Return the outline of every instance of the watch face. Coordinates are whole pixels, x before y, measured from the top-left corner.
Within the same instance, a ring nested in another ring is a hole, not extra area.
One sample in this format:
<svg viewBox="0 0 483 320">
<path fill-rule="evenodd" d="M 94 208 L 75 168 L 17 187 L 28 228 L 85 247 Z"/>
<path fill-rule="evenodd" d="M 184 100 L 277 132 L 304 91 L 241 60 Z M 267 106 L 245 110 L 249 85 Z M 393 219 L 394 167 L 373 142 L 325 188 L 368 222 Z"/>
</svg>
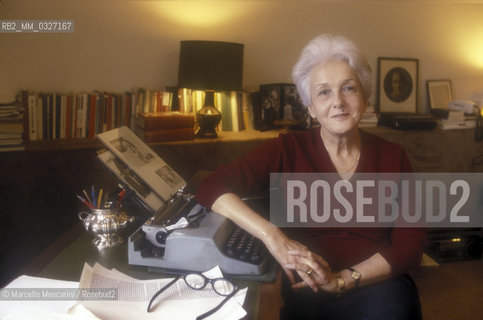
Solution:
<svg viewBox="0 0 483 320">
<path fill-rule="evenodd" d="M 356 271 L 352 271 L 351 275 L 353 279 L 357 280 L 360 279 L 361 276 L 359 272 Z"/>
</svg>

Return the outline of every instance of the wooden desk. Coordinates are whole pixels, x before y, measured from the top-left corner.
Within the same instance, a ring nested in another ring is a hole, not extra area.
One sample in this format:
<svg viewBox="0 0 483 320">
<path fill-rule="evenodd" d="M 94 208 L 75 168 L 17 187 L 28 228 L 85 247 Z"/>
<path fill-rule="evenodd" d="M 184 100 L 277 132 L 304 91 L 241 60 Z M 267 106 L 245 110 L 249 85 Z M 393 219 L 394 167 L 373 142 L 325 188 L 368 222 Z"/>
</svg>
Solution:
<svg viewBox="0 0 483 320">
<path fill-rule="evenodd" d="M 129 265 L 127 259 L 127 236 L 135 229 L 136 223 L 122 233 L 124 243 L 120 246 L 102 251 L 98 251 L 91 243 L 93 236 L 83 230 L 82 226 L 79 222 L 68 232 L 60 238 L 22 270 L 20 274 L 25 274 L 61 280 L 79 281 L 85 261 L 91 265 L 97 262 L 108 268 L 114 268 L 132 277 L 143 280 L 165 277 L 164 274 L 148 272 L 146 267 Z M 248 281 L 235 281 L 241 287 L 248 287 L 248 292 L 243 306 L 248 313 L 245 319 L 278 319 L 281 304 L 280 289 L 280 270 L 278 270 L 276 281 L 272 283 L 267 283 Z"/>
</svg>

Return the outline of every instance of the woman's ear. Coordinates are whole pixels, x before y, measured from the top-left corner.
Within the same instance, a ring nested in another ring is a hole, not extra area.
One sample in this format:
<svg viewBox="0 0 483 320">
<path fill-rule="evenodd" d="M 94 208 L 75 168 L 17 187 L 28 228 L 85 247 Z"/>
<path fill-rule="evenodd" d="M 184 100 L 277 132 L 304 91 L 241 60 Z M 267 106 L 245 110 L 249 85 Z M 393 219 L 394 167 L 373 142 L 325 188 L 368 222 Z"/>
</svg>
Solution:
<svg viewBox="0 0 483 320">
<path fill-rule="evenodd" d="M 311 117 L 314 119 L 316 118 L 316 114 L 314 108 L 313 109 L 312 105 L 308 106 L 307 108 Z"/>
</svg>

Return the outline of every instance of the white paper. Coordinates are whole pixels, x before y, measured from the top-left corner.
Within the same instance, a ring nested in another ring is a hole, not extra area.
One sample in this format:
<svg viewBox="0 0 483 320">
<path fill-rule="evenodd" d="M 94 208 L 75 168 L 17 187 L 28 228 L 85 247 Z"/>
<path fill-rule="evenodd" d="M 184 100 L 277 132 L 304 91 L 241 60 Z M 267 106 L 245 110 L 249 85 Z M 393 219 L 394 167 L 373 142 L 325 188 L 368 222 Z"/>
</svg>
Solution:
<svg viewBox="0 0 483 320">
<path fill-rule="evenodd" d="M 118 301 L 82 301 L 83 305 L 101 319 L 193 319 L 217 306 L 225 297 L 217 295 L 209 284 L 202 290 L 193 290 L 186 285 L 184 280 L 180 279 L 158 297 L 152 307 L 152 312 L 147 313 L 147 307 L 152 296 L 167 283 L 171 282 L 174 278 L 150 280 L 137 280 L 120 273 L 116 270 L 109 270 L 97 264 L 93 267 L 85 265 L 81 278 L 80 287 L 101 288 L 118 288 Z M 206 319 L 239 319 L 245 316 L 246 312 L 242 307 L 247 292 L 246 288 L 241 290 L 219 310 Z M 220 269 L 216 267 L 203 274 L 210 278 L 217 278 L 223 276 Z"/>
<path fill-rule="evenodd" d="M 4 300 L 0 300 L 0 318 L 2 319 L 9 315 L 13 317 L 17 314 L 36 313 L 38 316 L 53 313 L 67 314 L 70 308 L 71 308 L 78 302 L 74 301 L 26 301 L 22 300 L 18 301 Z M 70 281 L 66 281 L 22 275 L 14 280 L 5 287 L 10 289 L 17 288 L 63 288 L 67 289 L 74 288 L 78 288 L 78 282 Z"/>
<path fill-rule="evenodd" d="M 1 320 L 34 319 L 71 320 L 84 319 L 162 319 L 179 320 L 193 319 L 217 306 L 225 297 L 217 295 L 209 284 L 203 290 L 193 290 L 186 285 L 183 279 L 180 279 L 158 297 L 152 307 L 152 312 L 147 313 L 147 307 L 152 296 L 167 283 L 171 282 L 175 278 L 169 278 L 150 280 L 138 280 L 124 274 L 115 269 L 109 270 L 97 264 L 92 267 L 85 263 L 80 282 L 57 280 L 27 276 L 21 276 L 10 283 L 6 288 L 118 288 L 118 300 L 71 301 L 14 301 L 0 300 L 0 316 Z M 245 316 L 247 312 L 242 308 L 247 292 L 247 287 L 240 290 L 219 310 L 206 319 L 213 320 L 218 319 L 222 320 L 239 319 Z M 207 278 L 218 278 L 223 276 L 218 266 L 204 273 Z"/>
</svg>

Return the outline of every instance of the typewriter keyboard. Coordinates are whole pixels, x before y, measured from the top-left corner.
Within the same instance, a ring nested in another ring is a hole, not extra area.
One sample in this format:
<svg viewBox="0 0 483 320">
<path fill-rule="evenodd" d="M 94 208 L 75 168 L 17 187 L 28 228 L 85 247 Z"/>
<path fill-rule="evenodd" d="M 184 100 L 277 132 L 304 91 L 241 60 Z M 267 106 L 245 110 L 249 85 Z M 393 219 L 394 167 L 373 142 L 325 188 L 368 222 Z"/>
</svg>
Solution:
<svg viewBox="0 0 483 320">
<path fill-rule="evenodd" d="M 257 265 L 261 263 L 266 254 L 266 248 L 263 243 L 259 239 L 254 237 L 247 232 L 241 228 L 235 225 L 234 231 L 228 239 L 223 249 L 224 253 L 228 256 L 238 260 Z"/>
</svg>

